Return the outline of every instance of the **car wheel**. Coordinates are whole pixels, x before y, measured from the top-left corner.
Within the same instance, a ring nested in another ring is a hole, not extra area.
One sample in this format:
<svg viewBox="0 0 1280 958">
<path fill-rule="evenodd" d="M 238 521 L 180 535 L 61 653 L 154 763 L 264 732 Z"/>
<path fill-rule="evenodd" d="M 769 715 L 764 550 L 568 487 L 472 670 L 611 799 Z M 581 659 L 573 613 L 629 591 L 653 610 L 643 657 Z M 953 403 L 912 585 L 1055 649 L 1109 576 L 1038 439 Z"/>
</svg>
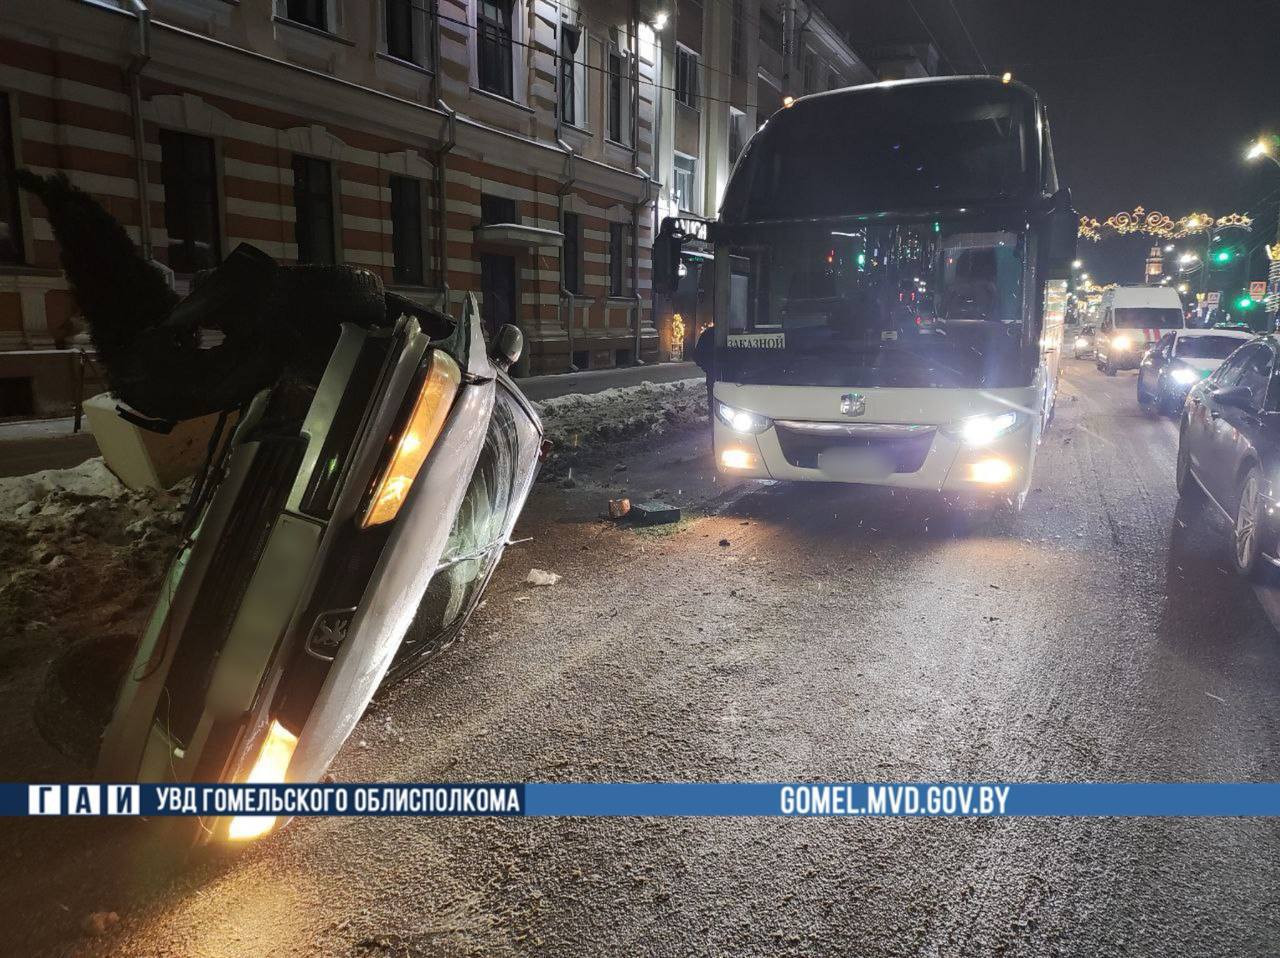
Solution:
<svg viewBox="0 0 1280 958">
<path fill-rule="evenodd" d="M 1191 472 L 1188 444 L 1185 434 L 1185 424 L 1180 433 L 1175 472 L 1175 480 L 1177 491 L 1181 500 L 1190 503 L 1199 503 L 1203 497 L 1203 490 Z"/>
<path fill-rule="evenodd" d="M 1117 374 L 1117 368 L 1109 361 L 1104 365 L 1103 370 L 1104 374 L 1109 377 L 1115 377 Z"/>
<path fill-rule="evenodd" d="M 1232 556 L 1236 571 L 1247 578 L 1256 575 L 1260 562 L 1262 536 L 1264 521 L 1260 473 L 1256 467 L 1250 466 L 1242 479 L 1238 497 L 1232 539 Z"/>
</svg>

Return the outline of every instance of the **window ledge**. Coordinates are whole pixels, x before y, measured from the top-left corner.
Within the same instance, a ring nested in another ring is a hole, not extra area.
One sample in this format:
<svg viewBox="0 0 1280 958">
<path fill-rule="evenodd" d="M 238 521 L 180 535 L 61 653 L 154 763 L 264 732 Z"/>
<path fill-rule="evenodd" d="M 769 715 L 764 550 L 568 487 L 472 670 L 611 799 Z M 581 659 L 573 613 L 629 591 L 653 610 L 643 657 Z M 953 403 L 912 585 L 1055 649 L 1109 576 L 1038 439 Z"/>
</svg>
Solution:
<svg viewBox="0 0 1280 958">
<path fill-rule="evenodd" d="M 418 73 L 422 74 L 429 77 L 434 75 L 434 71 L 428 67 L 393 55 L 384 51 L 379 51 L 375 56 L 380 60 L 401 68 Z"/>
<path fill-rule="evenodd" d="M 605 297 L 606 305 L 633 305 L 640 302 L 641 298 L 637 295 L 631 294 L 610 294 Z"/>
<path fill-rule="evenodd" d="M 330 31 L 311 26 L 307 24 L 292 20 L 286 17 L 274 16 L 273 22 L 284 25 L 310 35 L 328 40 L 347 46 L 354 47 L 355 43 L 351 40 Z"/>
<path fill-rule="evenodd" d="M 513 99 L 500 94 L 488 91 L 476 86 L 471 86 L 471 92 L 487 100 L 502 104 L 532 116 L 535 112 L 533 109 Z"/>
<path fill-rule="evenodd" d="M 700 107 L 693 106 L 678 99 L 674 99 L 677 107 L 700 117 L 701 111 Z"/>
</svg>

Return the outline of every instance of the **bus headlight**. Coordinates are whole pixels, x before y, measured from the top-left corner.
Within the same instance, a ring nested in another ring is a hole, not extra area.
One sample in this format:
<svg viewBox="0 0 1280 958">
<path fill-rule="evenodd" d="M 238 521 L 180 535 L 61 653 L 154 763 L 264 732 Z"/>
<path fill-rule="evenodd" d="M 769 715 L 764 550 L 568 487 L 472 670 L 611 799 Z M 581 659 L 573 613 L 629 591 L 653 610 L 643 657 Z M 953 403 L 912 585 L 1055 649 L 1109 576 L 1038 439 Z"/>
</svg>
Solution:
<svg viewBox="0 0 1280 958">
<path fill-rule="evenodd" d="M 299 739 L 277 720 L 272 720 L 255 763 L 244 781 L 245 784 L 283 783 L 290 762 Z M 228 838 L 235 840 L 247 840 L 259 837 L 272 829 L 277 819 L 273 816 L 262 816 L 240 815 L 232 818 L 228 827 Z"/>
<path fill-rule="evenodd" d="M 438 437 L 459 387 L 461 375 L 458 365 L 449 355 L 439 350 L 433 350 L 428 359 L 428 370 L 409 419 L 398 441 L 390 461 L 379 479 L 361 522 L 361 528 L 367 528 L 390 521 L 397 515 L 422 465 Z"/>
<path fill-rule="evenodd" d="M 944 434 L 969 446 L 978 447 L 987 445 L 1016 428 L 1020 420 L 1019 414 L 1013 410 L 999 414 L 975 416 L 960 420 L 942 429 Z"/>
<path fill-rule="evenodd" d="M 1180 385 L 1190 385 L 1197 381 L 1200 377 L 1194 370 L 1186 367 L 1180 367 L 1172 369 L 1169 374 L 1171 379 L 1176 383 Z"/>
<path fill-rule="evenodd" d="M 739 433 L 746 434 L 759 434 L 770 428 L 773 423 L 770 419 L 759 414 L 744 410 L 737 409 L 717 400 L 715 408 L 717 418 L 725 425 Z"/>
<path fill-rule="evenodd" d="M 1125 351 L 1132 347 L 1133 341 L 1128 335 L 1117 335 L 1111 339 L 1111 346 L 1118 351 Z"/>
</svg>

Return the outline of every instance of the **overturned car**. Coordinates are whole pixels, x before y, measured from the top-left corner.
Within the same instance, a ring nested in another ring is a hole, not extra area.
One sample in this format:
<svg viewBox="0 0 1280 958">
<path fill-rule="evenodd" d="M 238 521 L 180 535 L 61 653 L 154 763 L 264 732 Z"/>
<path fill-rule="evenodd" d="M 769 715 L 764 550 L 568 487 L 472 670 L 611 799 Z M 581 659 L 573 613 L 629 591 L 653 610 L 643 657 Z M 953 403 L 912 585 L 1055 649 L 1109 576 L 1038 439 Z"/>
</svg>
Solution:
<svg viewBox="0 0 1280 958">
<path fill-rule="evenodd" d="M 468 296 L 461 322 L 383 292 L 370 274 L 340 268 L 288 272 L 243 246 L 182 302 L 152 295 L 153 315 L 124 330 L 101 302 L 100 270 L 75 261 L 75 249 L 96 245 L 65 234 L 84 227 L 85 199 L 52 182 L 23 184 L 42 193 L 63 246 L 64 264 L 97 340 L 105 341 L 113 392 L 129 399 L 134 419 L 160 429 L 165 421 L 217 410 L 222 416 L 188 509 L 187 527 L 125 676 L 101 744 L 96 773 L 108 781 L 223 782 L 313 781 L 322 776 L 380 685 L 411 673 L 458 636 L 497 566 L 536 473 L 542 442 L 540 419 L 506 372 L 523 345 L 517 328 L 504 326 L 487 349 L 474 296 Z M 243 816 L 203 822 L 189 834 L 194 842 L 251 839 L 277 825 L 271 817 Z M 221 354 L 197 345 L 196 327 L 222 330 Z M 243 352 L 260 335 L 262 348 Z"/>
</svg>

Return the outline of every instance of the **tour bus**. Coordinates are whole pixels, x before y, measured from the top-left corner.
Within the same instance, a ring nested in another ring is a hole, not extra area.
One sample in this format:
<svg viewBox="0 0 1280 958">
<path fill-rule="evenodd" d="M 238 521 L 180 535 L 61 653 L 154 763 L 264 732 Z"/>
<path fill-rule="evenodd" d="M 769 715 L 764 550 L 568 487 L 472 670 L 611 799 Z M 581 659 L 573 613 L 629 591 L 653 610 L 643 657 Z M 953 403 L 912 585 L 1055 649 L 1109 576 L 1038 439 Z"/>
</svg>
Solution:
<svg viewBox="0 0 1280 958">
<path fill-rule="evenodd" d="M 1145 352 L 1169 330 L 1186 328 L 1181 298 L 1177 291 L 1166 286 L 1122 286 L 1104 292 L 1102 302 L 1102 318 L 1095 351 L 1096 367 L 1109 376 L 1115 376 L 1118 369 L 1138 369 Z"/>
<path fill-rule="evenodd" d="M 726 474 L 767 479 L 859 483 L 939 491 L 961 500 L 1021 506 L 1030 483 L 1036 447 L 1053 411 L 1067 292 L 1078 227 L 1068 191 L 1059 188 L 1044 111 L 1035 92 L 1021 84 L 989 77 L 949 77 L 870 84 L 799 98 L 772 116 L 752 140 L 731 173 L 718 219 L 710 229 L 715 259 L 714 445 L 718 468 Z"/>
</svg>

